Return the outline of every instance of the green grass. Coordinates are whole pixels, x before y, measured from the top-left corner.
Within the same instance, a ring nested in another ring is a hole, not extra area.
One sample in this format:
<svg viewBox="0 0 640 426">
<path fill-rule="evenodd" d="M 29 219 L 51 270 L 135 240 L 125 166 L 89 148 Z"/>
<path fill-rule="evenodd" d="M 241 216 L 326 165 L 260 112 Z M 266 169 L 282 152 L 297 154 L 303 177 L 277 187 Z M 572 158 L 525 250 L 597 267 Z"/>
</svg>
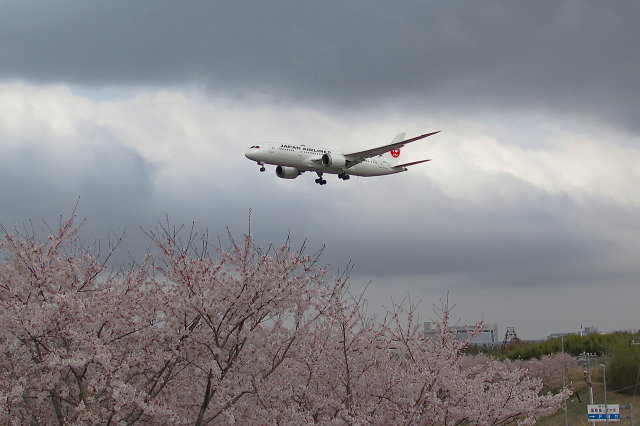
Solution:
<svg viewBox="0 0 640 426">
<path fill-rule="evenodd" d="M 587 405 L 589 405 L 589 396 L 588 387 L 584 382 L 580 383 L 574 382 L 573 390 L 574 394 L 567 402 L 567 411 L 568 425 L 591 425 L 587 416 Z M 613 422 L 613 424 L 619 426 L 631 425 L 630 420 L 624 418 L 630 415 L 629 409 L 623 409 L 623 406 L 633 405 L 634 425 L 640 425 L 640 390 L 635 396 L 631 395 L 625 395 L 607 390 L 607 403 L 620 405 L 621 422 Z M 564 411 L 562 409 L 552 416 L 545 418 L 539 420 L 538 424 L 545 426 L 560 426 L 565 425 L 565 416 Z M 594 404 L 604 404 L 604 397 L 603 382 L 594 382 L 593 392 L 594 394 Z M 596 425 L 602 425 L 607 424 L 604 422 L 596 422 Z"/>
</svg>

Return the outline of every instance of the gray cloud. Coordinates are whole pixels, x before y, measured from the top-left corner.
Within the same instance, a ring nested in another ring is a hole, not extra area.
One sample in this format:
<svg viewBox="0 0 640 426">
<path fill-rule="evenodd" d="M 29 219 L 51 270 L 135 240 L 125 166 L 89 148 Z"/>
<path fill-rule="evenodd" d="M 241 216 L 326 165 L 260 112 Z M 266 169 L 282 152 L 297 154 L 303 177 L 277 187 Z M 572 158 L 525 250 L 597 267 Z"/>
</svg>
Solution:
<svg viewBox="0 0 640 426">
<path fill-rule="evenodd" d="M 497 109 L 538 108 L 560 113 L 588 114 L 637 131 L 635 116 L 627 111 L 638 110 L 636 41 L 640 35 L 635 20 L 640 8 L 636 3 L 605 4 L 593 1 L 537 2 L 525 5 L 499 1 L 465 4 L 430 2 L 393 4 L 375 1 L 305 3 L 279 2 L 196 2 L 187 6 L 173 2 L 136 3 L 30 2 L 4 2 L 0 26 L 1 77 L 91 85 L 167 85 L 200 84 L 212 92 L 237 97 L 256 92 L 267 93 L 284 101 L 357 108 L 374 103 L 397 102 L 429 111 L 464 107 L 468 111 Z"/>
</svg>

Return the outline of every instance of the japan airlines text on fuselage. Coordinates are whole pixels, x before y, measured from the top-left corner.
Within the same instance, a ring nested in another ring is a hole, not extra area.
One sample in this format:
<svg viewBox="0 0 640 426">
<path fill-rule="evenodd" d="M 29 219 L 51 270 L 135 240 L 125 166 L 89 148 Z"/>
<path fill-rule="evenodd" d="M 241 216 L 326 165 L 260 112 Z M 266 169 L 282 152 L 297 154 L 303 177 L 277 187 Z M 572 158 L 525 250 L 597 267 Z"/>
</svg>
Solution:
<svg viewBox="0 0 640 426">
<path fill-rule="evenodd" d="M 257 162 L 261 171 L 265 171 L 265 164 L 276 165 L 276 174 L 279 178 L 294 179 L 304 172 L 309 171 L 317 172 L 318 177 L 315 182 L 322 185 L 327 183 L 323 177 L 323 173 L 337 174 L 340 179 L 348 180 L 351 175 L 364 177 L 388 175 L 406 171 L 409 166 L 425 162 L 431 160 L 421 160 L 403 164 L 399 164 L 400 148 L 409 143 L 426 138 L 440 132 L 434 132 L 404 140 L 405 133 L 398 134 L 391 144 L 357 152 L 345 153 L 329 150 L 308 147 L 304 145 L 295 145 L 267 143 L 250 147 L 245 154 L 247 158 Z"/>
</svg>

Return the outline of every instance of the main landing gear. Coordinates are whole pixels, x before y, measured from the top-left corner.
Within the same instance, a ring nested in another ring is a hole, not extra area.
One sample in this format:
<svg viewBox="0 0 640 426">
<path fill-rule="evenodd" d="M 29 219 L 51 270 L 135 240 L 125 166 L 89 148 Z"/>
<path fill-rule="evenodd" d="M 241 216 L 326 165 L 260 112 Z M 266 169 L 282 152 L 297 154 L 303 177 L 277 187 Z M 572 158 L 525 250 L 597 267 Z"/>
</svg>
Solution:
<svg viewBox="0 0 640 426">
<path fill-rule="evenodd" d="M 338 174 L 338 178 L 343 179 L 341 180 L 345 180 L 345 181 L 350 179 L 350 175 L 348 175 L 345 173 L 340 173 L 342 174 Z"/>
<path fill-rule="evenodd" d="M 323 178 L 323 173 L 321 172 L 316 172 L 318 176 L 318 177 L 315 181 L 316 183 L 322 185 L 324 185 L 328 182 L 324 179 Z"/>
</svg>

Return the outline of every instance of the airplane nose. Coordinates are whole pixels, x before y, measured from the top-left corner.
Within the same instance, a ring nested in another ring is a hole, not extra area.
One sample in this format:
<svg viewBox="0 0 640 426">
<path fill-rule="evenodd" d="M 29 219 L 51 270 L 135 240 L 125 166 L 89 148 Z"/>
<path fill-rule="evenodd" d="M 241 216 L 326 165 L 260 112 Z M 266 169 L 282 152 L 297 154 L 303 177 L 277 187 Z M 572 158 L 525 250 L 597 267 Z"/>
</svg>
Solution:
<svg viewBox="0 0 640 426">
<path fill-rule="evenodd" d="M 245 153 L 245 157 L 249 159 L 254 161 L 258 161 L 258 159 L 260 151 L 260 146 L 258 145 L 254 145 L 249 148 Z"/>
</svg>

